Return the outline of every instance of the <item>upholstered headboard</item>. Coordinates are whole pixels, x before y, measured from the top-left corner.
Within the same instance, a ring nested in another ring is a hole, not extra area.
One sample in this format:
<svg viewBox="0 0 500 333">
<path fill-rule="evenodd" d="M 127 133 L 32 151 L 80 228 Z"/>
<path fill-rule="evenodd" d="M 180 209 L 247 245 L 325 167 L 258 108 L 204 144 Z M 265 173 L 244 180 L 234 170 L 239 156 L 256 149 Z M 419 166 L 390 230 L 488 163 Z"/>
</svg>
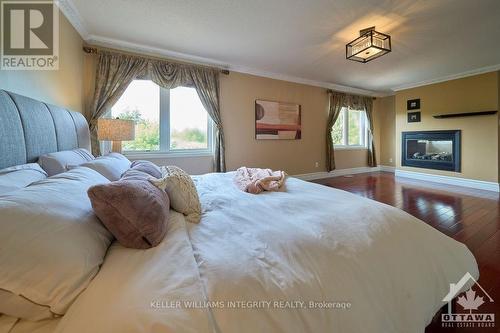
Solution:
<svg viewBox="0 0 500 333">
<path fill-rule="evenodd" d="M 15 165 L 23 164 L 37 161 L 39 156 L 48 153 L 79 148 L 85 148 L 90 150 L 90 137 L 88 125 L 82 114 L 9 92 L 4 90 L 0 90 L 0 169 Z"/>
</svg>

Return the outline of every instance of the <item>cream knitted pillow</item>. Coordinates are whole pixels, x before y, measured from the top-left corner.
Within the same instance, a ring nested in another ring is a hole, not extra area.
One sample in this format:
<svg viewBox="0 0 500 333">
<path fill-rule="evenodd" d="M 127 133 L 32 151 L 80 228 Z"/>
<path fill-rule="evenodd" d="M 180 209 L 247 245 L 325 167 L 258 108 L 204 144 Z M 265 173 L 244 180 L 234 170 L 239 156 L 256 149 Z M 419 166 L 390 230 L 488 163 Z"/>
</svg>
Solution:
<svg viewBox="0 0 500 333">
<path fill-rule="evenodd" d="M 161 189 L 166 191 L 170 199 L 171 207 L 176 211 L 185 215 L 188 222 L 195 223 L 199 223 L 201 218 L 201 206 L 197 191 L 191 176 L 181 169 L 175 166 L 161 166 L 162 178 L 158 179 L 154 178 L 148 180 Z"/>
</svg>

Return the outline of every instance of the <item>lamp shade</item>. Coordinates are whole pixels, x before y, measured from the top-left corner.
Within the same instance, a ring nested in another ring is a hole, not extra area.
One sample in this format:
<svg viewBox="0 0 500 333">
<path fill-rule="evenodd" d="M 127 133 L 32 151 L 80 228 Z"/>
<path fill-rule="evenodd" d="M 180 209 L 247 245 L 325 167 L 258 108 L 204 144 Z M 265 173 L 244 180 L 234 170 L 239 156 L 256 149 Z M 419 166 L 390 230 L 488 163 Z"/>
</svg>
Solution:
<svg viewBox="0 0 500 333">
<path fill-rule="evenodd" d="M 135 121 L 131 120 L 113 119 L 103 118 L 99 118 L 98 121 L 98 139 L 106 141 L 127 141 L 134 140 L 135 136 Z"/>
</svg>

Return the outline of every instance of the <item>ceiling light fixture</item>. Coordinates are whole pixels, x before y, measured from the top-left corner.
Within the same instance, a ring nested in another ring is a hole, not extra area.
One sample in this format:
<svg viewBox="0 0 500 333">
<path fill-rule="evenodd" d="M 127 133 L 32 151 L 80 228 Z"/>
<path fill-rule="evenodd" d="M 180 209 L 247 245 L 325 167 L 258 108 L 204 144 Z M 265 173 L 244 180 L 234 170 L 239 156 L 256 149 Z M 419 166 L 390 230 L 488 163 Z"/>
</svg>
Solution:
<svg viewBox="0 0 500 333">
<path fill-rule="evenodd" d="M 370 27 L 360 31 L 360 36 L 346 45 L 346 59 L 364 63 L 368 62 L 390 52 L 391 52 L 391 36 L 375 31 L 375 27 Z"/>
</svg>

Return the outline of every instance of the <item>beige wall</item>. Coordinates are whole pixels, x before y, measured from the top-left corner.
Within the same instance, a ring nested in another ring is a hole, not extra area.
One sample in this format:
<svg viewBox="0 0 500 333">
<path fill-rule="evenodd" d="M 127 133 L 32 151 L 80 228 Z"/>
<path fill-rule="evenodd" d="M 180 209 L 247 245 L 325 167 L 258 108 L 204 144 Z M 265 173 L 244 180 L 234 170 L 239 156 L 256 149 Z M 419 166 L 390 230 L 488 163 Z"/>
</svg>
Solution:
<svg viewBox="0 0 500 333">
<path fill-rule="evenodd" d="M 221 75 L 221 110 L 226 142 L 226 162 L 228 170 L 234 170 L 243 165 L 247 166 L 262 167 L 285 170 L 290 174 L 299 174 L 326 171 L 325 157 L 326 143 L 325 139 L 328 108 L 328 98 L 326 89 L 239 73 L 232 72 L 228 75 Z M 291 102 L 301 104 L 302 110 L 302 140 L 255 140 L 255 125 L 254 104 L 256 99 L 262 99 Z M 181 166 L 193 174 L 212 172 L 212 161 L 206 157 L 177 157 L 174 158 L 150 159 L 159 164 L 175 164 Z M 367 150 L 336 150 L 337 169 L 341 169 L 367 166 Z M 84 79 L 83 89 L 86 108 L 92 97 L 95 74 L 96 57 L 91 55 L 84 55 Z M 380 121 L 374 118 L 376 150 L 380 151 L 379 127 Z"/>
<path fill-rule="evenodd" d="M 83 110 L 82 84 L 83 82 L 83 57 L 82 46 L 83 40 L 61 12 L 60 14 L 60 57 L 59 70 L 51 71 L 14 71 L 0 70 L 0 88 L 24 95 L 50 103 L 66 107 L 79 112 Z"/>
<path fill-rule="evenodd" d="M 97 62 L 98 57 L 91 54 L 83 53 L 83 82 L 82 86 L 83 92 L 83 107 L 86 113 L 91 107 L 90 103 L 91 104 L 93 100 L 94 91 L 95 83 L 95 74 Z"/>
<path fill-rule="evenodd" d="M 343 169 L 364 167 L 368 167 L 368 154 L 367 149 L 335 149 L 335 161 L 337 170 Z"/>
<path fill-rule="evenodd" d="M 396 166 L 395 136 L 396 135 L 395 120 L 395 96 L 389 96 L 387 97 L 377 98 L 377 99 L 374 105 L 376 120 L 379 124 L 379 149 L 377 150 L 378 164 L 386 166 Z"/>
<path fill-rule="evenodd" d="M 445 130 L 458 129 L 462 130 L 462 172 L 460 173 L 417 168 L 401 167 L 400 157 L 396 159 L 397 167 L 407 170 L 467 178 L 479 180 L 497 182 L 499 177 L 498 168 L 498 154 L 499 150 L 498 135 L 499 128 L 498 121 L 498 115 L 463 118 L 435 119 L 433 115 L 438 114 L 472 112 L 498 109 L 498 72 L 484 74 L 445 82 L 401 91 L 396 93 L 396 155 L 401 156 L 401 132 L 419 130 Z M 421 102 L 422 122 L 407 124 L 406 100 L 420 98 Z"/>
<path fill-rule="evenodd" d="M 328 98 L 326 89 L 239 73 L 232 72 L 227 76 L 221 76 L 221 109 L 226 141 L 226 160 L 228 170 L 233 170 L 243 165 L 284 170 L 290 174 L 300 174 L 326 171 L 326 126 L 328 111 Z M 255 120 L 254 109 L 254 103 L 256 99 L 260 99 L 291 102 L 300 104 L 302 111 L 302 140 L 256 140 L 254 125 Z M 359 150 L 335 150 L 337 169 L 367 167 L 367 149 Z M 380 151 L 380 120 L 375 116 L 374 125 L 376 151 Z M 374 103 L 374 113 L 377 113 L 377 105 Z"/>
<path fill-rule="evenodd" d="M 328 98 L 326 89 L 232 72 L 229 75 L 221 75 L 221 110 L 226 142 L 226 162 L 228 170 L 234 170 L 243 165 L 251 167 L 264 167 L 284 170 L 290 174 L 297 174 L 325 171 L 325 138 Z M 261 99 L 297 103 L 301 105 L 302 115 L 302 140 L 255 140 L 255 117 L 254 104 L 256 99 Z M 314 167 L 316 162 L 319 162 L 318 168 Z"/>
<path fill-rule="evenodd" d="M 326 171 L 326 138 L 326 125 L 328 110 L 328 98 L 326 89 L 239 73 L 232 72 L 228 75 L 221 75 L 220 97 L 222 118 L 226 142 L 226 162 L 228 170 L 234 170 L 243 165 L 247 166 L 262 167 L 284 170 L 290 174 L 299 174 Z M 290 102 L 301 104 L 302 110 L 302 140 L 255 140 L 255 125 L 254 104 L 256 99 L 263 99 Z M 184 167 L 189 173 L 196 174 L 212 171 L 212 163 L 207 157 L 177 157 L 150 160 L 160 164 L 175 164 Z M 367 150 L 336 150 L 337 169 L 361 167 L 367 166 Z M 92 97 L 95 73 L 96 57 L 91 55 L 84 55 L 84 81 L 83 88 L 86 106 Z M 377 118 L 378 107 L 375 100 L 374 109 L 375 117 L 374 121 L 375 139 L 377 154 L 381 149 L 380 145 L 381 121 Z"/>
</svg>

